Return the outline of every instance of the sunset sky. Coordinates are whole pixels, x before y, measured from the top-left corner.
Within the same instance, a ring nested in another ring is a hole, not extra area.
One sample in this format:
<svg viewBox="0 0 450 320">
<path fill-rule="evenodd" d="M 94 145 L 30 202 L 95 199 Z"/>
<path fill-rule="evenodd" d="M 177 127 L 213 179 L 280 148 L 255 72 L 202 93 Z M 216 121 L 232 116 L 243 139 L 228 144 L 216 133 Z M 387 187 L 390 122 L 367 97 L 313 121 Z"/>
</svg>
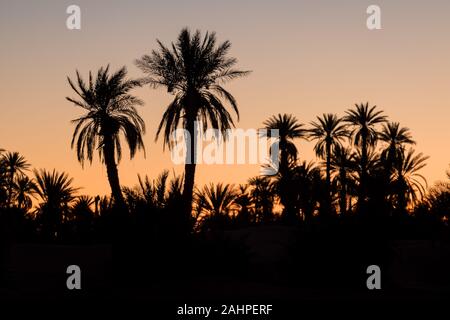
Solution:
<svg viewBox="0 0 450 320">
<path fill-rule="evenodd" d="M 22 153 L 34 167 L 67 171 L 85 194 L 106 194 L 110 192 L 105 169 L 96 158 L 92 166 L 81 167 L 69 145 L 74 128 L 69 122 L 81 114 L 80 110 L 64 99 L 74 95 L 66 80 L 67 76 L 74 77 L 77 68 L 85 78 L 89 71 L 110 64 L 113 71 L 126 64 L 130 77 L 141 77 L 142 73 L 134 64 L 134 60 L 156 48 L 156 38 L 167 44 L 175 40 L 180 30 L 187 25 L 191 30 L 216 31 L 219 41 L 230 40 L 232 44 L 231 55 L 239 59 L 238 68 L 254 71 L 250 76 L 230 82 L 226 87 L 237 99 L 241 114 L 240 128 L 260 128 L 264 120 L 276 113 L 292 113 L 303 123 L 307 124 L 323 113 L 336 113 L 341 116 L 356 103 L 367 102 L 383 109 L 390 119 L 410 128 L 417 143 L 415 149 L 431 157 L 422 172 L 430 185 L 444 177 L 450 161 L 450 0 L 414 1 L 410 0 L 382 1 L 378 0 L 240 1 L 193 0 L 187 1 L 46 1 L 0 0 L 0 148 Z M 133 92 L 146 102 L 139 110 L 148 128 L 145 136 L 146 158 L 141 152 L 130 163 L 126 153 L 118 169 L 122 184 L 128 186 L 136 185 L 138 173 L 154 177 L 165 168 L 182 173 L 182 166 L 174 166 L 167 151 L 163 153 L 161 142 L 154 142 L 157 126 L 166 107 L 173 97 L 163 89 L 156 90 L 145 87 Z M 198 168 L 197 185 L 220 181 L 242 183 L 259 171 L 258 165 L 233 165 L 211 166 L 203 165 Z M 382 30 L 369 31 L 366 26 L 366 9 L 371 3 L 381 6 Z M 67 30 L 66 25 L 66 7 L 72 4 L 81 6 L 81 30 Z M 308 160 L 314 159 L 312 142 L 299 141 L 300 158 Z"/>
</svg>

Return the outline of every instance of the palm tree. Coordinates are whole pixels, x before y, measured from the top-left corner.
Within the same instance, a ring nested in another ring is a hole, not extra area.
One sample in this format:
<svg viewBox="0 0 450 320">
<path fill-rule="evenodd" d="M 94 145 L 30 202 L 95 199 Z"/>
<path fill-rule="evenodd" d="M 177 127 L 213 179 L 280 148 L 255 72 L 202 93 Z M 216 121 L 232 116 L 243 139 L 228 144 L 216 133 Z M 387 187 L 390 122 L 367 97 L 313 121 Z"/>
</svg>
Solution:
<svg viewBox="0 0 450 320">
<path fill-rule="evenodd" d="M 284 208 L 284 215 L 286 219 L 294 218 L 295 214 L 291 199 L 288 198 L 289 176 L 289 165 L 296 162 L 298 151 L 294 143 L 294 139 L 301 138 L 305 138 L 307 131 L 302 128 L 303 124 L 299 123 L 296 117 L 290 114 L 279 114 L 271 117 L 263 123 L 265 128 L 267 131 L 266 135 L 271 135 L 272 130 L 277 130 L 278 135 L 279 157 L 279 161 L 277 183 L 277 189 L 280 200 Z"/>
<path fill-rule="evenodd" d="M 296 161 L 298 152 L 297 148 L 294 143 L 294 140 L 298 138 L 306 138 L 307 130 L 303 129 L 303 124 L 299 123 L 296 117 L 291 114 L 280 114 L 272 116 L 263 123 L 266 130 L 269 130 L 264 134 L 271 135 L 271 130 L 277 130 L 278 136 L 278 143 L 280 152 L 279 159 L 279 172 L 281 175 L 286 174 L 290 161 Z"/>
<path fill-rule="evenodd" d="M 203 218 L 220 224 L 220 223 L 225 221 L 229 219 L 229 214 L 231 210 L 237 195 L 234 189 L 233 185 L 220 183 L 216 185 L 212 184 L 204 187 L 201 191 L 196 193 L 196 201 L 199 208 L 200 215 L 199 218 Z"/>
<path fill-rule="evenodd" d="M 448 221 L 450 217 L 450 169 L 446 173 L 447 177 L 447 181 L 441 181 L 437 183 L 428 191 L 424 204 L 423 204 L 431 214 L 433 216 L 435 216 L 448 225 Z"/>
<path fill-rule="evenodd" d="M 311 160 L 310 162 L 303 161 L 291 167 L 292 175 L 287 192 L 294 194 L 293 200 L 295 201 L 295 214 L 299 213 L 302 218 L 306 221 L 310 221 L 314 214 L 319 208 L 322 212 L 323 206 L 328 210 L 326 202 L 328 201 L 326 197 L 326 187 L 321 175 L 320 170 Z"/>
<path fill-rule="evenodd" d="M 25 171 L 27 171 L 30 165 L 23 156 L 16 152 L 8 152 L 2 156 L 1 161 L 3 164 L 7 178 L 7 183 L 8 187 L 7 194 L 8 192 L 7 201 L 7 206 L 10 207 L 12 203 L 15 180 L 18 176 L 25 175 Z"/>
<path fill-rule="evenodd" d="M 27 211 L 31 208 L 32 204 L 31 196 L 34 196 L 36 187 L 34 182 L 35 181 L 24 175 L 17 178 L 15 185 L 16 199 L 18 208 Z"/>
<path fill-rule="evenodd" d="M 318 157 L 326 160 L 326 182 L 328 190 L 327 191 L 329 195 L 329 203 L 331 206 L 331 159 L 333 151 L 338 147 L 341 146 L 341 142 L 343 138 L 349 136 L 346 127 L 341 118 L 340 120 L 335 114 L 323 114 L 323 117 L 317 117 L 318 122 L 310 122 L 313 128 L 309 130 L 308 136 L 314 140 L 317 140 L 314 150 Z"/>
<path fill-rule="evenodd" d="M 360 177 L 360 193 L 358 201 L 361 205 L 365 196 L 368 164 L 368 158 L 369 148 L 375 146 L 378 136 L 375 126 L 378 124 L 386 122 L 386 116 L 382 115 L 383 111 L 376 110 L 376 106 L 369 107 L 368 101 L 366 104 L 355 104 L 356 110 L 348 110 L 343 120 L 352 126 L 351 133 L 354 144 L 360 147 L 361 152 Z"/>
<path fill-rule="evenodd" d="M 90 224 L 95 214 L 92 208 L 95 204 L 95 201 L 93 197 L 86 195 L 82 195 L 75 198 L 74 202 L 70 211 L 71 221 L 76 223 L 76 227 L 78 232 L 85 232 L 89 230 Z"/>
<path fill-rule="evenodd" d="M 240 184 L 238 187 L 238 193 L 236 198 L 234 201 L 239 207 L 239 214 L 238 219 L 245 225 L 249 224 L 251 222 L 250 211 L 251 204 L 251 200 L 249 192 L 249 188 L 248 184 Z"/>
<path fill-rule="evenodd" d="M 113 74 L 109 76 L 109 66 L 98 70 L 97 76 L 95 80 L 89 71 L 89 83 L 85 83 L 78 72 L 76 72 L 77 78 L 75 83 L 68 77 L 68 82 L 77 95 L 77 100 L 66 96 L 67 100 L 87 111 L 85 115 L 72 121 L 76 125 L 71 144 L 71 148 L 76 148 L 78 159 L 83 166 L 86 158 L 92 163 L 94 149 L 98 150 L 100 159 L 105 163 L 107 174 L 113 197 L 118 205 L 124 209 L 125 204 L 121 190 L 117 166 L 121 159 L 121 133 L 129 147 L 131 160 L 138 150 L 142 148 L 145 152 L 142 136 L 145 132 L 145 125 L 138 113 L 135 106 L 144 104 L 141 100 L 129 93 L 134 88 L 141 85 L 139 81 L 125 79 L 127 72 L 125 66 Z"/>
<path fill-rule="evenodd" d="M 406 212 L 408 204 L 415 204 L 423 197 L 427 183 L 425 177 L 417 172 L 427 165 L 425 162 L 429 157 L 425 156 L 421 153 L 415 155 L 413 149 L 409 149 L 408 151 L 403 151 L 400 155 L 399 160 L 395 167 L 391 177 L 391 183 L 394 187 L 396 199 L 396 208 L 402 212 Z"/>
<path fill-rule="evenodd" d="M 167 201 L 166 191 L 167 181 L 169 175 L 169 171 L 165 170 L 158 176 L 158 178 L 152 181 L 146 176 L 142 178 L 138 175 L 139 184 L 140 192 L 145 200 L 146 203 L 151 206 L 157 208 L 162 208 L 166 205 Z"/>
<path fill-rule="evenodd" d="M 1 156 L 1 151 L 0 154 L 0 208 L 4 207 L 7 203 L 8 194 L 7 193 L 7 185 L 8 187 L 7 178 L 7 173 L 6 166 Z M 2 148 L 0 151 L 3 150 Z"/>
<path fill-rule="evenodd" d="M 94 213 L 92 209 L 95 203 L 95 201 L 93 197 L 88 195 L 82 195 L 75 198 L 74 203 L 72 207 L 72 212 L 75 213 L 87 213 L 91 215 L 95 214 Z"/>
<path fill-rule="evenodd" d="M 249 179 L 248 183 L 250 187 L 250 198 L 253 205 L 255 213 L 259 222 L 267 222 L 271 220 L 273 215 L 273 207 L 275 198 L 275 194 L 273 185 L 268 177 L 262 176 L 258 176 Z"/>
<path fill-rule="evenodd" d="M 379 139 L 387 144 L 387 146 L 382 152 L 382 158 L 386 160 L 388 164 L 390 170 L 399 157 L 403 151 L 404 146 L 407 144 L 415 144 L 415 141 L 413 140 L 409 129 L 405 127 L 400 127 L 400 124 L 397 122 L 390 122 L 383 125 L 382 130 L 379 134 Z"/>
<path fill-rule="evenodd" d="M 44 169 L 39 171 L 34 170 L 35 180 L 35 191 L 41 200 L 38 207 L 37 212 L 42 222 L 44 233 L 51 238 L 57 236 L 60 226 L 68 212 L 71 203 L 76 198 L 75 194 L 79 189 L 72 186 L 73 179 L 68 177 L 67 173 L 60 173 L 55 170 L 49 172 Z"/>
<path fill-rule="evenodd" d="M 337 146 L 334 151 L 332 155 L 330 163 L 331 169 L 331 173 L 334 174 L 333 183 L 337 185 L 339 190 L 339 199 L 340 215 L 343 216 L 347 213 L 348 204 L 347 197 L 351 194 L 356 178 L 354 175 L 354 170 L 356 169 L 355 162 L 355 155 L 352 153 L 350 148 L 345 148 L 341 146 Z"/>
<path fill-rule="evenodd" d="M 221 84 L 226 81 L 247 75 L 250 71 L 241 71 L 233 68 L 237 62 L 236 58 L 227 57 L 231 45 L 230 41 L 226 41 L 216 46 L 216 33 L 208 33 L 202 38 L 198 30 L 192 35 L 188 29 L 183 29 L 179 34 L 177 42 L 168 47 L 163 44 L 158 40 L 159 50 L 136 60 L 136 65 L 148 76 L 146 82 L 155 88 L 162 86 L 175 96 L 165 112 L 158 128 L 156 139 L 163 130 L 164 143 L 171 148 L 170 140 L 174 131 L 181 125 L 189 134 L 189 139 L 186 139 L 186 156 L 183 192 L 183 198 L 186 214 L 191 215 L 196 165 L 196 147 L 194 138 L 197 134 L 196 120 L 203 123 L 203 130 L 207 129 L 208 123 L 212 128 L 221 130 L 226 139 L 226 130 L 235 125 L 229 112 L 225 107 L 224 102 L 228 102 L 239 118 L 237 103 L 235 99 Z"/>
</svg>

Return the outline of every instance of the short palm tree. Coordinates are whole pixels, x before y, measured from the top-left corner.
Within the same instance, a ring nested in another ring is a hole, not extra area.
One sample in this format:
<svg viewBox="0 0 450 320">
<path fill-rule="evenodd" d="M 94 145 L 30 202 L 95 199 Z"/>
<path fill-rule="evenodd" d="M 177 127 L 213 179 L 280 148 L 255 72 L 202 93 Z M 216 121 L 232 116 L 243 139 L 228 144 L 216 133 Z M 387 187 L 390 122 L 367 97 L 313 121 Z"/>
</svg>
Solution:
<svg viewBox="0 0 450 320">
<path fill-rule="evenodd" d="M 27 211 L 32 207 L 32 201 L 31 197 L 34 196 L 36 187 L 34 181 L 27 176 L 23 175 L 23 176 L 18 177 L 15 183 L 15 189 L 17 205 L 18 208 Z"/>
<path fill-rule="evenodd" d="M 145 200 L 146 204 L 156 208 L 163 208 L 166 204 L 167 200 L 167 196 L 166 192 L 168 181 L 169 171 L 165 170 L 158 176 L 156 180 L 150 181 L 147 175 L 145 178 L 141 178 L 141 176 L 138 176 L 140 192 L 142 196 Z"/>
<path fill-rule="evenodd" d="M 360 168 L 360 189 L 359 202 L 361 203 L 365 196 L 366 185 L 368 164 L 368 160 L 369 148 L 375 146 L 378 136 L 376 125 L 386 122 L 386 116 L 382 115 L 383 111 L 376 109 L 376 106 L 369 107 L 369 103 L 356 105 L 354 110 L 348 110 L 343 120 L 353 127 L 351 129 L 351 134 L 354 144 L 360 147 L 361 154 L 360 161 L 361 159 Z"/>
<path fill-rule="evenodd" d="M 251 200 L 249 192 L 249 188 L 248 184 L 240 184 L 237 189 L 238 192 L 235 200 L 234 201 L 239 207 L 239 214 L 238 218 L 242 223 L 247 224 L 251 222 L 250 211 L 251 204 Z"/>
<path fill-rule="evenodd" d="M 73 204 L 70 211 L 71 219 L 80 222 L 84 221 L 88 221 L 93 218 L 95 214 L 93 210 L 93 208 L 95 205 L 95 201 L 93 197 L 86 195 L 82 195 L 80 196 L 79 196 L 74 199 Z"/>
<path fill-rule="evenodd" d="M 60 173 L 55 170 L 51 172 L 44 169 L 39 171 L 34 170 L 35 180 L 35 192 L 39 197 L 41 201 L 38 206 L 37 213 L 42 221 L 44 233 L 51 238 L 56 237 L 60 226 L 68 212 L 71 203 L 76 197 L 76 193 L 79 189 L 72 186 L 73 179 L 69 177 L 67 173 Z"/>
<path fill-rule="evenodd" d="M 331 159 L 333 151 L 340 146 L 343 139 L 348 136 L 348 132 L 346 129 L 347 125 L 343 123 L 342 119 L 340 119 L 334 114 L 323 114 L 323 117 L 317 117 L 318 122 L 311 122 L 312 127 L 309 131 L 308 136 L 313 140 L 317 140 L 314 149 L 315 152 L 318 157 L 326 160 L 326 182 L 329 194 L 331 191 Z M 331 201 L 331 193 L 330 195 L 330 203 Z"/>
<path fill-rule="evenodd" d="M 173 133 L 180 125 L 189 133 L 190 139 L 186 139 L 186 156 L 183 195 L 184 206 L 187 214 L 191 215 L 196 165 L 196 147 L 193 138 L 197 136 L 196 120 L 202 122 L 204 131 L 208 126 L 220 130 L 224 133 L 235 124 L 224 102 L 228 102 L 239 118 L 237 103 L 235 99 L 221 84 L 227 81 L 247 75 L 249 71 L 241 71 L 234 68 L 237 63 L 237 59 L 227 56 L 232 44 L 228 41 L 216 45 L 216 33 L 208 33 L 202 38 L 199 30 L 193 34 L 187 29 L 183 29 L 179 34 L 177 42 L 168 47 L 163 44 L 158 40 L 159 50 L 144 56 L 136 61 L 137 66 L 147 75 L 146 82 L 154 87 L 166 87 L 167 91 L 175 96 L 165 112 L 159 125 L 156 138 L 163 132 L 164 143 L 171 148 L 170 141 Z"/>
<path fill-rule="evenodd" d="M 69 84 L 78 96 L 75 100 L 69 97 L 65 99 L 86 110 L 86 114 L 72 121 L 76 125 L 73 135 L 71 146 L 76 149 L 78 159 L 83 166 L 86 158 L 92 163 L 94 150 L 98 150 L 100 159 L 105 163 L 107 174 L 113 197 L 118 205 L 123 208 L 125 204 L 121 190 L 117 166 L 122 154 L 121 137 L 122 135 L 130 149 L 130 158 L 133 158 L 137 150 L 141 149 L 145 151 L 142 136 L 145 132 L 145 126 L 144 122 L 136 110 L 135 106 L 144 104 L 141 100 L 130 94 L 130 90 L 140 85 L 139 81 L 125 79 L 127 72 L 125 67 L 110 75 L 109 67 L 99 69 L 95 80 L 89 71 L 89 80 L 86 84 L 78 72 L 76 82 L 68 78 Z"/>
<path fill-rule="evenodd" d="M 7 206 L 11 206 L 12 204 L 14 188 L 16 178 L 25 175 L 25 171 L 29 169 L 30 165 L 23 156 L 16 152 L 8 152 L 5 154 L 3 154 L 0 160 L 3 164 L 4 169 L 6 174 L 8 195 L 7 200 Z"/>
<path fill-rule="evenodd" d="M 275 194 L 273 185 L 268 177 L 261 176 L 257 176 L 249 179 L 248 183 L 250 187 L 250 191 L 249 193 L 251 202 L 254 207 L 255 213 L 259 222 L 267 222 L 271 220 L 273 215 L 273 209 L 275 197 Z"/>
<path fill-rule="evenodd" d="M 196 200 L 198 208 L 198 212 L 200 213 L 199 218 L 207 219 L 212 220 L 219 223 L 228 219 L 231 210 L 237 195 L 232 185 L 219 183 L 215 185 L 213 184 L 206 186 L 200 191 L 196 193 Z"/>
<path fill-rule="evenodd" d="M 423 197 L 427 184 L 425 177 L 418 172 L 426 166 L 426 160 L 430 157 L 425 156 L 421 153 L 415 155 L 413 149 L 409 149 L 408 151 L 403 151 L 400 155 L 399 160 L 395 166 L 394 170 L 391 177 L 391 182 L 394 188 L 396 199 L 396 205 L 397 209 L 405 212 L 410 204 L 414 205 Z"/>
</svg>

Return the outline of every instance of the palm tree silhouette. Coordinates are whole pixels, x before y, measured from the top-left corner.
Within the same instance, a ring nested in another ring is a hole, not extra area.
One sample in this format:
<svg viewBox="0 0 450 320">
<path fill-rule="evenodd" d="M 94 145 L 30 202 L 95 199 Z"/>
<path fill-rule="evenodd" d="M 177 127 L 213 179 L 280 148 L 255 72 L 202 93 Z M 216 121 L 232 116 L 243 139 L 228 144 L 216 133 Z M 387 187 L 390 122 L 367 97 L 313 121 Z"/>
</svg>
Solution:
<svg viewBox="0 0 450 320">
<path fill-rule="evenodd" d="M 291 199 L 288 197 L 289 179 L 289 167 L 290 163 L 296 163 L 298 151 L 293 141 L 294 139 L 301 138 L 305 138 L 307 131 L 302 128 L 303 124 L 299 123 L 295 116 L 288 114 L 279 114 L 271 117 L 263 123 L 264 127 L 268 131 L 262 135 L 269 135 L 270 137 L 272 130 L 277 130 L 278 134 L 279 158 L 279 166 L 277 182 L 277 187 L 280 200 L 284 208 L 285 217 L 288 219 L 294 218 L 295 214 Z"/>
<path fill-rule="evenodd" d="M 390 122 L 383 125 L 381 132 L 379 134 L 379 139 L 387 144 L 387 147 L 383 150 L 381 154 L 382 158 L 386 160 L 390 170 L 402 153 L 403 153 L 403 149 L 406 144 L 415 144 L 415 142 L 412 138 L 409 128 L 399 126 L 401 125 L 397 122 Z"/>
<path fill-rule="evenodd" d="M 345 216 L 347 212 L 348 208 L 348 202 L 347 198 L 349 194 L 351 194 L 354 188 L 355 184 L 356 177 L 354 175 L 354 171 L 356 168 L 355 159 L 355 155 L 351 152 L 351 148 L 347 148 L 340 146 L 336 146 L 332 155 L 330 163 L 331 169 L 331 173 L 334 174 L 333 183 L 338 187 L 339 191 L 339 204 L 340 212 L 341 216 Z"/>
<path fill-rule="evenodd" d="M 32 201 L 31 196 L 34 196 L 36 187 L 34 181 L 27 176 L 23 175 L 23 176 L 18 177 L 14 186 L 16 195 L 17 207 L 20 209 L 27 211 L 32 207 Z"/>
<path fill-rule="evenodd" d="M 378 124 L 386 122 L 386 116 L 382 115 L 383 111 L 377 111 L 375 106 L 370 107 L 368 102 L 365 104 L 355 104 L 356 110 L 348 110 L 343 120 L 352 126 L 351 133 L 354 144 L 360 147 L 361 154 L 360 161 L 361 159 L 360 168 L 360 192 L 358 201 L 361 206 L 365 197 L 367 185 L 366 187 L 368 164 L 368 158 L 369 148 L 375 146 L 378 136 L 375 126 Z"/>
<path fill-rule="evenodd" d="M 221 86 L 223 82 L 247 75 L 250 71 L 242 71 L 234 69 L 237 59 L 227 57 L 231 44 L 228 40 L 216 46 L 216 33 L 207 33 L 202 40 L 199 30 L 192 35 L 188 29 L 183 29 L 179 34 L 177 42 L 168 48 L 158 40 L 159 51 L 154 51 L 149 55 L 145 55 L 140 59 L 136 60 L 136 65 L 147 75 L 146 82 L 154 87 L 162 86 L 167 88 L 167 91 L 175 96 L 173 101 L 168 106 L 159 125 L 156 137 L 163 131 L 164 143 L 171 148 L 170 137 L 182 121 L 182 126 L 189 134 L 190 139 L 186 139 L 186 157 L 183 193 L 184 206 L 187 214 L 191 216 L 196 164 L 196 148 L 194 139 L 197 135 L 197 128 L 195 122 L 200 120 L 203 124 L 203 130 L 207 129 L 208 124 L 215 129 L 219 129 L 224 133 L 234 125 L 233 119 L 227 110 L 222 99 L 230 104 L 239 119 L 237 103 L 234 97 Z"/>
<path fill-rule="evenodd" d="M 271 130 L 277 130 L 278 135 L 279 153 L 280 151 L 279 160 L 279 171 L 281 174 L 286 173 L 290 161 L 295 161 L 297 158 L 298 151 L 293 141 L 298 138 L 305 138 L 307 131 L 302 128 L 304 124 L 299 123 L 296 117 L 291 114 L 280 114 L 272 116 L 262 123 L 267 131 L 266 135 L 271 135 Z"/>
<path fill-rule="evenodd" d="M 399 158 L 394 168 L 391 179 L 391 183 L 393 186 L 395 191 L 397 208 L 400 212 L 406 212 L 408 204 L 416 204 L 418 200 L 423 198 L 427 184 L 427 182 L 424 176 L 417 172 L 427 165 L 425 162 L 429 157 L 425 156 L 421 153 L 415 155 L 413 149 L 409 149 L 408 151 L 403 150 L 402 154 L 399 154 Z"/>
<path fill-rule="evenodd" d="M 234 201 L 239 207 L 239 213 L 238 218 L 242 225 L 247 225 L 251 222 L 251 215 L 250 217 L 251 209 L 251 200 L 249 192 L 249 188 L 248 184 L 240 184 L 237 189 L 238 193 L 237 197 Z"/>
<path fill-rule="evenodd" d="M 134 88 L 141 85 L 139 81 L 125 79 L 127 72 L 125 66 L 113 74 L 109 76 L 109 66 L 98 70 L 97 76 L 95 80 L 89 71 L 89 81 L 86 85 L 77 70 L 76 84 L 68 77 L 68 82 L 78 96 L 77 100 L 66 96 L 67 100 L 87 111 L 85 115 L 72 121 L 76 125 L 70 147 L 76 148 L 78 159 L 83 166 L 86 158 L 92 163 L 94 149 L 98 149 L 100 159 L 105 163 L 108 179 L 114 199 L 120 208 L 124 208 L 125 204 L 120 185 L 117 164 L 121 161 L 122 150 L 120 138 L 122 133 L 130 151 L 130 158 L 133 158 L 137 150 L 141 149 L 145 150 L 142 136 L 145 132 L 145 126 L 144 122 L 136 110 L 135 106 L 144 104 L 141 100 L 129 93 Z"/>
<path fill-rule="evenodd" d="M 40 218 L 45 235 L 51 238 L 57 237 L 60 229 L 60 226 L 69 211 L 70 205 L 76 197 L 75 194 L 79 189 L 72 186 L 73 179 L 69 177 L 67 173 L 60 173 L 55 170 L 51 172 L 44 169 L 40 170 L 34 170 L 35 180 L 35 191 L 42 201 L 38 204 L 37 213 Z"/>
<path fill-rule="evenodd" d="M 267 177 L 262 176 L 258 176 L 249 179 L 248 183 L 250 187 L 250 198 L 252 203 L 254 207 L 255 214 L 258 222 L 268 222 L 272 220 L 275 195 L 273 184 L 271 182 Z"/>
<path fill-rule="evenodd" d="M 338 118 L 335 114 L 323 114 L 323 117 L 317 117 L 318 122 L 310 122 L 313 128 L 309 130 L 308 136 L 313 140 L 317 140 L 314 150 L 318 157 L 326 160 L 326 178 L 327 192 L 329 196 L 328 206 L 331 206 L 331 159 L 333 151 L 338 147 L 341 146 L 341 141 L 349 135 L 345 125 L 342 120 Z"/>
<path fill-rule="evenodd" d="M 217 226 L 221 226 L 229 219 L 229 215 L 237 195 L 232 185 L 219 183 L 215 185 L 212 184 L 205 186 L 202 190 L 197 192 L 196 195 L 197 205 L 200 213 L 199 218 L 208 220 Z"/>
<path fill-rule="evenodd" d="M 138 179 L 139 183 L 140 191 L 147 204 L 155 208 L 162 208 L 166 205 L 167 201 L 167 197 L 166 192 L 167 182 L 169 175 L 169 171 L 165 170 L 158 176 L 156 180 L 151 181 L 148 177 L 142 178 L 138 174 Z"/>
<path fill-rule="evenodd" d="M 9 208 L 12 204 L 13 194 L 15 183 L 16 177 L 25 175 L 25 171 L 29 169 L 30 165 L 23 156 L 16 152 L 8 152 L 2 155 L 1 161 L 3 164 L 7 178 L 7 183 L 8 187 L 7 194 L 8 192 L 7 201 L 7 205 Z"/>
</svg>

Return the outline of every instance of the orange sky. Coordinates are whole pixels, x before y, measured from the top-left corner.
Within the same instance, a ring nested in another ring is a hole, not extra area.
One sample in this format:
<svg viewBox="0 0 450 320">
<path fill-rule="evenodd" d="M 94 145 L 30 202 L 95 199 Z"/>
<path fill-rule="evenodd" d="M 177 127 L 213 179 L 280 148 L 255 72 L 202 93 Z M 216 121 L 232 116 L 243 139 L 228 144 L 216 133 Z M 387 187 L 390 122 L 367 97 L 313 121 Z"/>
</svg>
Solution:
<svg viewBox="0 0 450 320">
<path fill-rule="evenodd" d="M 82 29 L 78 31 L 66 30 L 66 8 L 72 1 L 4 1 L 0 1 L 0 91 L 0 147 L 21 153 L 37 168 L 64 170 L 75 178 L 75 184 L 88 194 L 109 193 L 105 170 L 97 161 L 83 170 L 69 146 L 73 128 L 69 122 L 81 113 L 64 98 L 73 95 L 66 81 L 66 75 L 73 77 L 76 69 L 86 76 L 88 72 L 110 63 L 114 70 L 126 64 L 131 76 L 142 76 L 132 61 L 155 48 L 156 37 L 166 43 L 174 40 L 182 27 L 188 26 L 192 29 L 216 31 L 220 40 L 230 40 L 233 44 L 231 54 L 239 59 L 239 67 L 254 71 L 249 77 L 232 82 L 226 87 L 238 98 L 241 114 L 240 128 L 258 128 L 267 117 L 277 112 L 292 113 L 305 124 L 324 112 L 342 114 L 356 103 L 368 101 L 382 108 L 390 118 L 410 128 L 417 143 L 416 149 L 430 156 L 427 167 L 422 171 L 430 183 L 443 178 L 450 162 L 450 133 L 448 121 L 450 117 L 450 2 L 446 1 L 336 1 L 247 1 L 162 1 L 76 1 L 82 11 Z M 142 88 L 134 92 L 146 102 L 140 110 L 149 130 L 145 138 L 147 158 L 140 154 L 131 162 L 126 159 L 119 165 L 122 185 L 135 185 L 138 172 L 153 177 L 164 169 L 174 169 L 167 151 L 163 154 L 161 143 L 153 143 L 156 127 L 171 96 L 164 91 Z M 257 165 L 203 166 L 198 169 L 198 185 L 215 181 L 241 183 L 259 172 Z M 366 28 L 366 7 L 375 2 L 382 10 L 382 30 L 370 31 Z M 313 160 L 312 143 L 300 142 L 300 157 Z M 182 167 L 175 167 L 176 172 L 181 172 Z"/>
</svg>

